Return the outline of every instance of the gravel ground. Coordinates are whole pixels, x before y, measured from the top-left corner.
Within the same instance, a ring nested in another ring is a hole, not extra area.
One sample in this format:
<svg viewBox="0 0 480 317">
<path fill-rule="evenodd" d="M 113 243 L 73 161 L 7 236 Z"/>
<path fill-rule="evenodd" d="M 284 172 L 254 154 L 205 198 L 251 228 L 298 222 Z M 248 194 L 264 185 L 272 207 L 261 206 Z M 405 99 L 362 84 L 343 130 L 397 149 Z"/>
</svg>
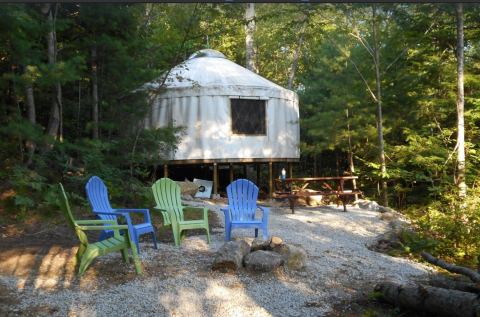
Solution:
<svg viewBox="0 0 480 317">
<path fill-rule="evenodd" d="M 325 316 L 330 312 L 334 303 L 346 302 L 355 295 L 372 293 L 375 283 L 389 281 L 407 284 L 427 279 L 433 271 L 425 265 L 367 250 L 378 235 L 388 231 L 388 222 L 381 221 L 375 216 L 379 213 L 350 206 L 345 214 L 342 207 L 329 206 L 317 207 L 297 207 L 292 215 L 287 207 L 274 206 L 269 215 L 269 236 L 280 236 L 286 244 L 301 244 L 307 252 L 309 259 L 306 269 L 299 271 L 286 271 L 282 269 L 268 273 L 255 273 L 243 269 L 237 273 L 222 274 L 210 270 L 216 252 L 225 242 L 224 229 L 211 229 L 211 245 L 206 244 L 206 235 L 187 237 L 180 247 L 164 243 L 159 243 L 159 250 L 154 250 L 150 241 L 139 244 L 142 252 L 140 257 L 144 274 L 137 276 L 132 274 L 133 264 L 126 264 L 118 273 L 107 275 L 99 274 L 98 278 L 82 283 L 82 278 L 67 279 L 59 275 L 54 281 L 39 278 L 33 283 L 27 284 L 18 277 L 0 275 L 0 285 L 9 285 L 10 295 L 18 298 L 18 307 L 11 311 L 25 312 L 28 307 L 48 307 L 42 314 L 56 316 L 105 316 L 114 313 L 130 316 L 290 316 Z M 120 254 L 110 254 L 97 259 L 89 270 L 94 270 L 97 264 L 103 266 L 120 261 Z M 218 214 L 220 221 L 224 221 L 220 206 L 210 201 L 189 201 L 188 205 L 204 205 Z M 253 240 L 253 230 L 240 229 L 232 231 L 232 238 L 245 238 L 249 241 Z M 117 279 L 118 274 L 130 274 L 129 278 Z M 41 287 L 50 283 L 58 287 Z"/>
</svg>

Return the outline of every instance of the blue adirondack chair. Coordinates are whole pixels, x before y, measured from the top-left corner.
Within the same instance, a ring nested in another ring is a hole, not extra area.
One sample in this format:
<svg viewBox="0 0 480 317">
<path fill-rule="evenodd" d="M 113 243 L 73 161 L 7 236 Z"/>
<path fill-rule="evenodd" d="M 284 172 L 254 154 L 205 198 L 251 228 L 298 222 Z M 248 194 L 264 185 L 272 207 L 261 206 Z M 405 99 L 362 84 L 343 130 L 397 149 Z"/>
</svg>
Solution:
<svg viewBox="0 0 480 317">
<path fill-rule="evenodd" d="M 257 206 L 258 187 L 250 181 L 246 179 L 238 179 L 227 186 L 227 193 L 229 205 L 221 208 L 225 215 L 225 220 L 226 242 L 230 241 L 232 229 L 239 228 L 255 228 L 255 237 L 258 237 L 258 229 L 262 230 L 264 240 L 267 240 L 268 232 L 268 216 L 269 208 Z M 263 212 L 262 220 L 255 220 L 255 214 L 258 208 Z"/>
<path fill-rule="evenodd" d="M 133 225 L 133 232 L 131 233 L 132 239 L 136 245 L 139 254 L 140 254 L 139 241 L 139 236 L 147 233 L 151 233 L 155 249 L 158 249 L 154 229 L 152 225 L 148 209 L 113 209 L 110 204 L 107 189 L 102 180 L 98 176 L 93 176 L 87 183 L 86 188 L 87 196 L 94 213 L 102 220 L 113 220 L 117 221 L 117 216 L 124 216 L 129 224 L 131 221 L 128 213 L 133 212 L 140 212 L 144 214 L 144 222 L 142 223 Z M 114 231 L 110 229 L 104 229 L 102 232 L 98 240 L 101 241 L 114 235 Z"/>
</svg>

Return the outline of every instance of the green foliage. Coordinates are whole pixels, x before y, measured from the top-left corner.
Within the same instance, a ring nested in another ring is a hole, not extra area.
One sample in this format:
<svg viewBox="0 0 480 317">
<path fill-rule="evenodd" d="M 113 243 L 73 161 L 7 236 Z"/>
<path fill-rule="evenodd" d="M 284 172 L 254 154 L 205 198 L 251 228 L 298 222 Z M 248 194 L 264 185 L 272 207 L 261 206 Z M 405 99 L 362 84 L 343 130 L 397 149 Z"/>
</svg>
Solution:
<svg viewBox="0 0 480 317">
<path fill-rule="evenodd" d="M 480 189 L 477 187 L 469 190 L 467 198 L 463 201 L 458 199 L 456 192 L 456 188 L 451 188 L 443 193 L 442 198 L 418 209 L 418 207 L 409 209 L 407 214 L 414 220 L 415 224 L 418 228 L 416 235 L 407 237 L 405 245 L 409 246 L 414 253 L 425 249 L 435 255 L 451 261 L 459 265 L 475 266 L 478 253 L 478 245 L 480 245 Z"/>
</svg>

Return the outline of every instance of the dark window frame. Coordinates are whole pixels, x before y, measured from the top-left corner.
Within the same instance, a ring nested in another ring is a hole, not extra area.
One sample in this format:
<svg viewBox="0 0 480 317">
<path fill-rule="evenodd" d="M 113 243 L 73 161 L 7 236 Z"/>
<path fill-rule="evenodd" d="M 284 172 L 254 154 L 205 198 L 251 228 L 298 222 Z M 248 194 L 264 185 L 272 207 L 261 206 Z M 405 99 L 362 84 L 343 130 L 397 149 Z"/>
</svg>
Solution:
<svg viewBox="0 0 480 317">
<path fill-rule="evenodd" d="M 231 134 L 235 136 L 267 136 L 267 100 L 263 99 L 243 98 L 230 98 L 230 126 Z M 239 118 L 234 118 L 239 112 L 246 111 L 245 107 L 253 107 L 259 110 L 258 112 L 247 112 L 254 117 L 253 118 L 245 117 L 243 122 L 235 122 L 234 124 L 234 119 L 238 120 Z M 251 122 L 256 120 L 258 116 L 263 114 L 263 121 L 261 117 L 258 121 L 260 121 L 260 127 L 252 127 Z M 250 128 L 258 130 L 250 133 L 246 130 Z M 263 103 L 263 108 L 262 105 L 258 105 L 259 102 Z M 251 105 L 247 105 L 250 101 Z M 239 108 L 243 106 L 243 109 L 239 109 Z"/>
</svg>

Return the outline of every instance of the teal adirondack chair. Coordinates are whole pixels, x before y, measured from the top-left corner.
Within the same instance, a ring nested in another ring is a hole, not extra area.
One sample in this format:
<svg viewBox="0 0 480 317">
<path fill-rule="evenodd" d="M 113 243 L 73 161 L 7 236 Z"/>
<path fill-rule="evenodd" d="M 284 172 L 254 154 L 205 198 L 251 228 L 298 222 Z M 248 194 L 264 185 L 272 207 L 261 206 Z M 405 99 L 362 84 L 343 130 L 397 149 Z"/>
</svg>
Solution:
<svg viewBox="0 0 480 317">
<path fill-rule="evenodd" d="M 83 275 L 92 260 L 98 256 L 118 251 L 121 251 L 124 262 L 129 263 L 128 249 L 131 248 L 133 257 L 138 275 L 142 273 L 136 246 L 131 239 L 131 233 L 133 230 L 131 224 L 125 225 L 118 225 L 116 220 L 75 220 L 72 215 L 66 195 L 62 184 L 59 182 L 60 190 L 60 206 L 70 226 L 74 229 L 78 236 L 80 241 L 80 245 L 76 254 L 74 262 L 74 266 L 80 261 L 78 276 Z M 112 237 L 92 244 L 90 244 L 84 231 L 93 230 L 104 230 L 104 224 L 108 224 L 114 232 Z M 124 235 L 120 235 L 120 230 L 124 230 Z"/>
<path fill-rule="evenodd" d="M 207 242 L 210 243 L 210 238 L 208 220 L 208 208 L 184 206 L 181 205 L 180 187 L 172 180 L 168 178 L 163 178 L 154 183 L 152 189 L 154 198 L 157 205 L 153 208 L 160 211 L 163 217 L 163 225 L 160 232 L 160 236 L 165 229 L 172 229 L 176 247 L 180 245 L 180 241 L 185 238 L 186 230 L 191 229 L 197 229 L 202 228 L 206 229 L 207 238 Z M 203 212 L 202 219 L 196 220 L 184 220 L 184 209 L 193 210 L 202 210 Z"/>
</svg>

